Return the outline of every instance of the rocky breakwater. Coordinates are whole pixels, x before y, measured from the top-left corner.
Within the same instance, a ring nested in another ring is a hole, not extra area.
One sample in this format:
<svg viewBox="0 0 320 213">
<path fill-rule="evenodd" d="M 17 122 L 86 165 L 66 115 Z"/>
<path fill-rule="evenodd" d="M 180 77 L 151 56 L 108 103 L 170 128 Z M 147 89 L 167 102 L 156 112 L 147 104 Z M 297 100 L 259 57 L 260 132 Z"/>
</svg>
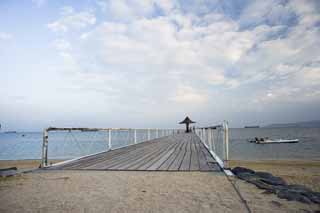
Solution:
<svg viewBox="0 0 320 213">
<path fill-rule="evenodd" d="M 279 198 L 286 199 L 290 201 L 299 201 L 305 203 L 315 203 L 320 204 L 320 192 L 315 192 L 308 188 L 302 185 L 293 185 L 287 184 L 285 180 L 280 177 L 273 176 L 271 173 L 263 172 L 257 172 L 253 170 L 247 168 L 241 167 L 236 167 L 232 169 L 233 173 L 239 178 L 255 185 L 259 188 L 265 190 L 265 193 L 272 193 L 276 194 Z"/>
</svg>

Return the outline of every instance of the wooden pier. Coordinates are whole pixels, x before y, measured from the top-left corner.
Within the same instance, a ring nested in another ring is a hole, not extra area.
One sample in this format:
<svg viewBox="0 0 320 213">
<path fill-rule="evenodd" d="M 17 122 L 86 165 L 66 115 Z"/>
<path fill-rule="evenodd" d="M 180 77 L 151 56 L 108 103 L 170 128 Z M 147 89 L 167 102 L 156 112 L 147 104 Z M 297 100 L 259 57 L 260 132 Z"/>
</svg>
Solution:
<svg viewBox="0 0 320 213">
<path fill-rule="evenodd" d="M 134 171 L 220 171 L 220 168 L 215 160 L 197 136 L 193 133 L 182 133 L 156 139 L 125 147 L 119 149 L 107 151 L 99 154 L 93 155 L 63 164 L 49 167 L 48 169 L 73 170 L 111 170 Z"/>
</svg>

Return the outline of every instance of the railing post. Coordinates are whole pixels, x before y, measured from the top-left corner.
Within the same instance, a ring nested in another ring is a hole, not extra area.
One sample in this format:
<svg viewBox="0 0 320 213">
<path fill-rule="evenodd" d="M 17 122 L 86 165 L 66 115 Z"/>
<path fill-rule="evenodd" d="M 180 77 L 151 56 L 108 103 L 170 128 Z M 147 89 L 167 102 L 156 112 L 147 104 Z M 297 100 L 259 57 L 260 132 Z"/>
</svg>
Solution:
<svg viewBox="0 0 320 213">
<path fill-rule="evenodd" d="M 227 121 L 224 121 L 224 137 L 225 153 L 225 160 L 228 161 L 229 159 L 229 132 L 228 125 Z"/>
<path fill-rule="evenodd" d="M 214 129 L 211 130 L 212 136 L 212 142 L 213 148 L 213 152 L 216 152 L 216 147 L 214 137 Z"/>
<path fill-rule="evenodd" d="M 208 143 L 210 151 L 214 150 L 212 148 L 212 146 L 211 133 L 211 129 L 209 128 L 208 127 L 207 132 Z"/>
<path fill-rule="evenodd" d="M 137 131 L 138 130 L 134 129 L 134 144 L 138 143 L 137 142 L 137 136 L 136 138 L 137 134 L 136 136 Z"/>
<path fill-rule="evenodd" d="M 110 128 L 109 131 L 108 144 L 109 150 L 113 149 L 112 148 L 112 142 L 111 139 L 112 141 L 111 133 L 112 135 L 112 131 Z"/>
<path fill-rule="evenodd" d="M 41 166 L 42 168 L 47 166 L 48 164 L 48 130 L 46 129 L 44 129 L 43 134 L 43 139 L 42 154 L 42 161 Z"/>
</svg>

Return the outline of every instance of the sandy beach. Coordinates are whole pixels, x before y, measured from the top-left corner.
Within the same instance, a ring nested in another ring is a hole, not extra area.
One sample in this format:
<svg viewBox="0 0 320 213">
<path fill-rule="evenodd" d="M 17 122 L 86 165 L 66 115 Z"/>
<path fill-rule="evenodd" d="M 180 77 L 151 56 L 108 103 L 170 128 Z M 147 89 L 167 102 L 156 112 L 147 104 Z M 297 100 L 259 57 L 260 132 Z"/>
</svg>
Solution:
<svg viewBox="0 0 320 213">
<path fill-rule="evenodd" d="M 213 212 L 248 212 L 244 204 L 228 179 L 223 173 L 209 172 L 143 172 L 69 171 L 45 171 L 47 172 L 32 173 L 1 179 L 0 184 L 0 212 Z M 280 199 L 272 194 L 265 194 L 254 186 L 237 179 L 232 179 L 235 184 L 248 204 L 252 212 L 312 212 L 318 209 L 318 205 L 309 205 Z"/>
<path fill-rule="evenodd" d="M 320 209 L 319 205 L 309 205 L 298 202 L 279 199 L 275 194 L 265 194 L 253 185 L 233 177 L 228 179 L 223 173 L 211 172 L 145 172 L 121 171 L 117 172 L 113 171 L 46 171 L 21 174 L 16 177 L 0 178 L 0 212 L 131 212 L 213 212 L 247 212 L 245 205 L 230 182 L 234 184 L 248 204 L 252 212 L 313 212 Z M 314 189 L 319 187 L 316 183 L 319 178 L 319 162 L 298 162 L 277 162 L 229 162 L 233 166 L 246 166 L 256 170 L 272 172 L 276 175 L 284 177 L 288 182 L 308 185 Z M 12 166 L 16 166 L 20 169 L 37 168 L 40 161 L 34 160 L 26 161 L 0 161 L 1 168 Z"/>
<path fill-rule="evenodd" d="M 39 168 L 39 167 L 41 164 L 41 160 L 35 159 L 31 159 L 33 160 L 0 160 L 0 169 L 12 167 L 16 167 L 19 170 L 23 170 L 34 169 Z M 50 160 L 49 163 L 51 164 L 63 161 L 64 160 Z"/>
</svg>

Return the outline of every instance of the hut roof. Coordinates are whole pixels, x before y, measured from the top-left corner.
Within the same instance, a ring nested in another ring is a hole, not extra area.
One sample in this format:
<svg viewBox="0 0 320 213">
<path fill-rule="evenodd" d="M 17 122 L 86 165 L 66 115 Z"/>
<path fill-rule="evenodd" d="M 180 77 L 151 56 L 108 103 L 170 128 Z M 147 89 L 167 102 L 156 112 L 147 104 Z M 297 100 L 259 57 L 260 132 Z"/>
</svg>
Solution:
<svg viewBox="0 0 320 213">
<path fill-rule="evenodd" d="M 193 121 L 187 116 L 184 120 L 179 123 L 179 124 L 192 123 L 197 123 Z"/>
</svg>

